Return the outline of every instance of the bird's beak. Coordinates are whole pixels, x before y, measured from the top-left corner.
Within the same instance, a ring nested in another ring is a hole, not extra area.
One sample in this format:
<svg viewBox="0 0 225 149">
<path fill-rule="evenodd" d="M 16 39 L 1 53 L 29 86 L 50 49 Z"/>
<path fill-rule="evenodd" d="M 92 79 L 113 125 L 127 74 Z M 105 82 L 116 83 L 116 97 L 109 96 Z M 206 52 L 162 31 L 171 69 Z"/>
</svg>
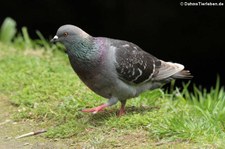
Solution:
<svg viewBox="0 0 225 149">
<path fill-rule="evenodd" d="M 54 42 L 53 43 L 58 41 L 58 36 L 56 34 L 53 39 L 50 40 L 50 42 Z"/>
</svg>

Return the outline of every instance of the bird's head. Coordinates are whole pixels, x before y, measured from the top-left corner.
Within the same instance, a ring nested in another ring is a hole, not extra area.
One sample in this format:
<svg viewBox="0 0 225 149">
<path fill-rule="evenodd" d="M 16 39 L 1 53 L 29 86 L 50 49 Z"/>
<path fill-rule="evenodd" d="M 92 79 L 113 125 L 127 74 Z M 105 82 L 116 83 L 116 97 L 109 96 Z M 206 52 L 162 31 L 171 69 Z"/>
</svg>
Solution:
<svg viewBox="0 0 225 149">
<path fill-rule="evenodd" d="M 81 40 L 89 37 L 89 35 L 81 29 L 80 28 L 73 25 L 64 25 L 62 26 L 58 29 L 56 34 L 52 40 L 51 38 L 51 42 L 60 42 L 64 44 L 66 46 L 70 45 L 77 41 L 80 41 Z"/>
</svg>

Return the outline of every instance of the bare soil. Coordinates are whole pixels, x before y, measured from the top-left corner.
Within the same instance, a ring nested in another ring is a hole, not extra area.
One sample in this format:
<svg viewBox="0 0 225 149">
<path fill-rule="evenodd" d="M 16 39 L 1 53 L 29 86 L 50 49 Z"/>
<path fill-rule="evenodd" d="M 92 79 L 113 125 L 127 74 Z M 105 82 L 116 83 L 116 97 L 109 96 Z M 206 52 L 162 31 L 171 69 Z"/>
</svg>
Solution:
<svg viewBox="0 0 225 149">
<path fill-rule="evenodd" d="M 11 104 L 7 98 L 8 97 L 0 96 L 0 148 L 3 149 L 47 149 L 70 148 L 74 148 L 72 140 L 68 139 L 47 139 L 43 137 L 43 134 L 17 139 L 15 138 L 18 136 L 34 131 L 40 130 L 42 128 L 39 128 L 39 124 L 35 124 L 35 122 L 30 120 L 28 120 L 20 122 L 16 122 L 12 120 L 12 113 L 17 112 L 17 108 L 12 105 Z"/>
</svg>

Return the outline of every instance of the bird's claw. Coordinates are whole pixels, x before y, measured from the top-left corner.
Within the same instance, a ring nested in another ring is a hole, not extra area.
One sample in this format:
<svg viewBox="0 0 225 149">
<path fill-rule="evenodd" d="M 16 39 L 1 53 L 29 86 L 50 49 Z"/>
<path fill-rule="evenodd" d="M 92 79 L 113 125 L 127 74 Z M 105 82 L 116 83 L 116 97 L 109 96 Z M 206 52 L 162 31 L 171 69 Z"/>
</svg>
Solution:
<svg viewBox="0 0 225 149">
<path fill-rule="evenodd" d="M 117 117 L 120 117 L 126 114 L 125 110 L 121 110 L 117 113 Z"/>
<path fill-rule="evenodd" d="M 81 111 L 84 112 L 89 112 L 95 114 L 99 112 L 99 111 L 103 111 L 106 106 L 107 108 L 107 105 L 105 104 L 103 104 L 99 106 L 94 108 L 89 109 L 85 109 Z"/>
<path fill-rule="evenodd" d="M 99 112 L 99 111 L 103 111 L 101 110 L 97 110 L 93 108 L 91 109 L 85 109 L 81 111 L 84 112 L 91 113 L 95 114 Z"/>
</svg>

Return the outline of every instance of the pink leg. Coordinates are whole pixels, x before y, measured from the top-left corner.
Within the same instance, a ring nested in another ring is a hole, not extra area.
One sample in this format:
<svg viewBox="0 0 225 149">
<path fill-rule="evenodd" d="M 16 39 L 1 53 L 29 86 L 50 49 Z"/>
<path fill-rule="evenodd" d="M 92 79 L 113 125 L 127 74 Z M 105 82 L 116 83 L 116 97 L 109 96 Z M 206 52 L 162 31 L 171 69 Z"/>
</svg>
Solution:
<svg viewBox="0 0 225 149">
<path fill-rule="evenodd" d="M 126 112 L 125 113 L 125 108 L 126 100 L 125 102 L 121 102 L 121 107 L 118 114 L 116 115 L 119 117 L 125 114 Z"/>
<path fill-rule="evenodd" d="M 98 112 L 103 110 L 105 108 L 109 106 L 108 104 L 103 104 L 99 106 L 94 108 L 89 109 L 85 109 L 81 111 L 83 112 L 92 112 L 94 114 Z"/>
</svg>

